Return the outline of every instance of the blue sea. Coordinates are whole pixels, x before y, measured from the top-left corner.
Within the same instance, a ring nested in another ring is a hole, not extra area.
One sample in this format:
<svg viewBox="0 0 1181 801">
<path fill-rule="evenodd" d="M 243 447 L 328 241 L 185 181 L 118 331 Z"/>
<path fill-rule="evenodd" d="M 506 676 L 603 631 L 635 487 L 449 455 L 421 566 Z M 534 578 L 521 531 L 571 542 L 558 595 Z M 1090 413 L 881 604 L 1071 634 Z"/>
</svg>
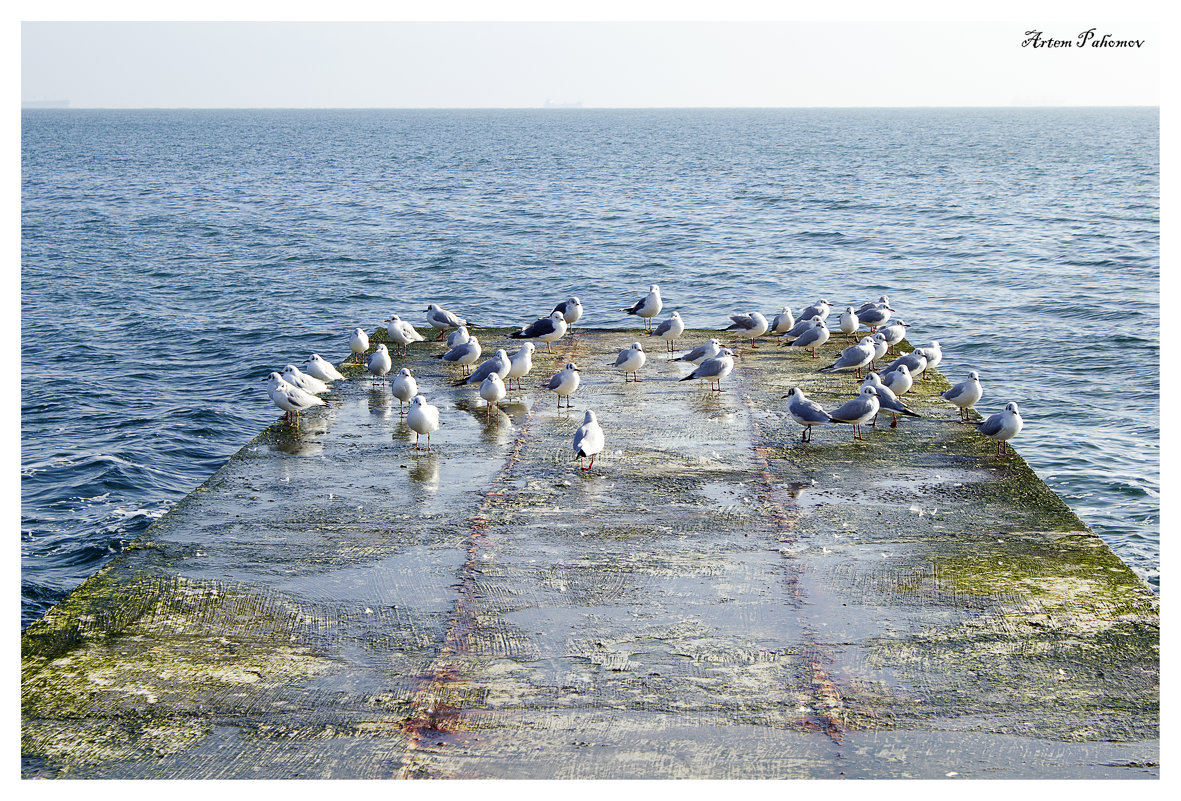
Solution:
<svg viewBox="0 0 1181 801">
<path fill-rule="evenodd" d="M 487 326 L 526 323 L 574 293 L 582 299 L 588 327 L 634 326 L 619 310 L 659 282 L 667 309 L 679 309 L 690 327 L 723 327 L 730 313 L 800 308 L 823 296 L 842 307 L 888 295 L 916 345 L 939 339 L 946 353 L 940 370 L 954 381 L 977 369 L 985 387 L 983 414 L 1017 400 L 1027 426 L 1013 444 L 1045 480 L 1138 574 L 1159 585 L 1159 116 L 1156 108 L 1080 109 L 485 110 L 27 111 L 22 112 L 21 451 L 22 627 L 35 619 L 115 555 L 278 415 L 260 379 L 314 352 L 342 361 L 353 326 L 373 331 L 393 312 L 421 324 L 426 303 L 437 302 Z"/>
</svg>

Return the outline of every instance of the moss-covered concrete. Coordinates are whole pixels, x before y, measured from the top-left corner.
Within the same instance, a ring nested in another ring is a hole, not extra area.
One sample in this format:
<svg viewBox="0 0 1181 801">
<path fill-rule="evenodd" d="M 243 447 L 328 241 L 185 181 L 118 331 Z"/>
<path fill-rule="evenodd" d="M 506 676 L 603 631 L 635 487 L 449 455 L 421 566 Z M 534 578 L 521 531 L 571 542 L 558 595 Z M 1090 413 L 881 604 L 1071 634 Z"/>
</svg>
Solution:
<svg viewBox="0 0 1181 801">
<path fill-rule="evenodd" d="M 444 420 L 430 453 L 417 452 L 394 399 L 355 367 L 297 433 L 276 422 L 118 558 L 25 632 L 22 639 L 23 771 L 27 777 L 211 778 L 624 777 L 1156 777 L 1159 773 L 1157 599 L 1015 455 L 1002 457 L 939 397 L 946 380 L 920 381 L 906 399 L 924 416 L 866 429 L 870 441 L 854 443 L 847 428 L 819 429 L 804 444 L 780 397 L 797 384 L 830 409 L 855 393 L 855 378 L 815 372 L 829 362 L 766 342 L 743 353 L 722 394 L 680 379 L 690 366 L 669 361 L 656 341 L 636 384 L 606 364 L 642 331 L 581 331 L 537 355 L 525 388 L 489 418 L 473 386 L 459 386 L 438 342 L 418 343 L 394 367 L 410 366 Z M 592 471 L 580 472 L 569 443 L 587 407 L 597 411 L 608 445 Z M 567 412 L 539 384 L 568 359 L 580 364 L 584 381 Z M 480 330 L 486 353 L 519 345 L 502 331 Z M 986 395 L 982 412 L 1007 401 Z M 690 345 L 718 332 L 686 334 Z"/>
</svg>

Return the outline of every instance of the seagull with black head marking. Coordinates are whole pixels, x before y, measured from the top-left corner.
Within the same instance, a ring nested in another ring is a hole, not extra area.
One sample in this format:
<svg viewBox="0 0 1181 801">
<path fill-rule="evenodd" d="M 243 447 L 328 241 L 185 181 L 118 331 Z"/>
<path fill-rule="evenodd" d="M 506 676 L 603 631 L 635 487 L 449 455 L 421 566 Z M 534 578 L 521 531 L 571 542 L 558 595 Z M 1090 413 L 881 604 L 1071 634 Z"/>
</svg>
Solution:
<svg viewBox="0 0 1181 801">
<path fill-rule="evenodd" d="M 427 320 L 432 327 L 438 330 L 439 334 L 437 339 L 442 340 L 447 330 L 467 325 L 467 320 L 460 318 L 452 312 L 443 309 L 432 302 L 425 311 Z"/>
<path fill-rule="evenodd" d="M 793 420 L 804 427 L 801 437 L 801 442 L 811 442 L 812 426 L 832 423 L 832 417 L 816 402 L 806 397 L 804 391 L 798 387 L 794 387 L 783 397 L 788 399 L 787 409 Z"/>
</svg>

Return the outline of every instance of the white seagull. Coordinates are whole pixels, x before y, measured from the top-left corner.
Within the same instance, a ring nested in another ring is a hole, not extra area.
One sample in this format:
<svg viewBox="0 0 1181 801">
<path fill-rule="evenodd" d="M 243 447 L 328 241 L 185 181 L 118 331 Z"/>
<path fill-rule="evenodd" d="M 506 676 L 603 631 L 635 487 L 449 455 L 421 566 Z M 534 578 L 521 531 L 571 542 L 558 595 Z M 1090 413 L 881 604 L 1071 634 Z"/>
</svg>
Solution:
<svg viewBox="0 0 1181 801">
<path fill-rule="evenodd" d="M 317 378 L 303 373 L 293 364 L 287 364 L 281 373 L 285 381 L 301 389 L 314 395 L 319 395 L 328 392 L 330 389 L 326 383 Z"/>
<path fill-rule="evenodd" d="M 998 443 L 997 450 L 998 455 L 1008 452 L 1007 442 L 1017 435 L 1023 428 L 1023 421 L 1019 413 L 1017 403 L 1011 402 L 1004 407 L 1004 411 L 990 416 L 976 428 L 977 431 L 993 439 Z"/>
<path fill-rule="evenodd" d="M 521 330 L 510 334 L 511 338 L 538 339 L 547 344 L 547 351 L 551 350 L 551 344 L 559 339 L 566 333 L 568 326 L 562 312 L 554 310 L 549 317 L 539 319 L 528 326 L 524 326 Z"/>
<path fill-rule="evenodd" d="M 466 326 L 461 326 L 447 335 L 446 342 L 449 349 L 465 343 L 470 339 L 470 334 Z"/>
<path fill-rule="evenodd" d="M 300 412 L 315 406 L 326 405 L 324 400 L 286 382 L 278 372 L 271 372 L 268 378 L 268 393 L 275 405 L 285 412 L 284 416 L 290 424 L 298 428 Z"/>
<path fill-rule="evenodd" d="M 876 388 L 869 385 L 864 385 L 857 396 L 829 413 L 833 421 L 837 423 L 846 423 L 852 425 L 855 441 L 866 441 L 860 432 L 860 426 L 875 416 L 879 412 L 880 404 Z"/>
<path fill-rule="evenodd" d="M 360 328 L 356 328 L 352 334 L 349 341 L 350 349 L 357 363 L 362 363 L 362 355 L 369 349 L 369 340 L 368 336 L 364 330 Z"/>
<path fill-rule="evenodd" d="M 520 379 L 528 374 L 532 369 L 532 355 L 536 348 L 533 342 L 525 342 L 518 351 L 510 356 L 510 368 L 504 379 L 510 384 L 512 380 L 516 380 L 518 390 L 523 390 Z"/>
<path fill-rule="evenodd" d="M 579 370 L 573 362 L 566 364 L 564 368 L 553 376 L 542 386 L 547 389 L 555 391 L 558 397 L 558 409 L 562 408 L 561 397 L 566 397 L 567 401 L 566 408 L 570 408 L 570 397 L 578 387 L 580 382 Z"/>
<path fill-rule="evenodd" d="M 858 329 L 860 322 L 857 314 L 851 306 L 847 306 L 845 311 L 841 315 L 839 319 L 839 325 L 841 332 L 845 334 L 846 339 L 850 339 L 852 334 Z"/>
<path fill-rule="evenodd" d="M 556 305 L 553 311 L 562 313 L 567 325 L 571 327 L 581 318 L 583 311 L 582 305 L 578 297 L 572 297 L 567 300 Z"/>
<path fill-rule="evenodd" d="M 414 449 L 419 450 L 419 438 L 426 433 L 428 441 L 426 450 L 430 452 L 430 434 L 440 427 L 439 409 L 428 403 L 426 397 L 420 394 L 413 398 L 407 420 L 408 427 L 416 433 L 416 437 Z"/>
<path fill-rule="evenodd" d="M 967 379 L 953 386 L 942 394 L 943 398 L 959 408 L 961 422 L 969 422 L 967 410 L 976 404 L 982 397 L 983 391 L 977 371 L 970 371 Z"/>
<path fill-rule="evenodd" d="M 809 442 L 811 438 L 811 430 L 813 426 L 831 423 L 833 418 L 817 403 L 806 397 L 802 389 L 794 387 L 783 397 L 788 399 L 787 409 L 793 420 L 804 427 L 801 437 L 801 442 Z"/>
<path fill-rule="evenodd" d="M 495 373 L 503 380 L 509 372 L 511 365 L 507 352 L 503 349 L 498 349 L 494 355 L 484 362 L 468 376 L 458 383 L 463 384 L 469 384 L 481 382 Z"/>
<path fill-rule="evenodd" d="M 726 391 L 721 388 L 721 380 L 731 373 L 734 367 L 734 356 L 733 351 L 723 347 L 718 356 L 705 360 L 689 375 L 681 379 L 681 381 L 696 380 L 707 380 L 711 383 L 710 390 L 719 392 Z M 712 387 L 716 382 L 717 388 Z"/>
<path fill-rule="evenodd" d="M 482 350 L 477 337 L 471 336 L 467 341 L 452 348 L 445 353 L 435 357 L 443 360 L 459 364 L 463 369 L 463 375 L 468 375 L 470 365 L 474 364 L 480 357 Z"/>
<path fill-rule="evenodd" d="M 913 385 L 913 379 L 907 366 L 904 364 L 898 366 L 892 371 L 881 375 L 881 379 L 883 384 L 899 396 L 908 393 Z"/>
<path fill-rule="evenodd" d="M 404 405 L 409 403 L 418 393 L 417 380 L 413 377 L 409 368 L 402 368 L 399 374 L 394 380 L 392 384 L 392 395 L 399 400 L 400 404 L 399 410 L 401 415 L 405 415 Z"/>
<path fill-rule="evenodd" d="M 731 315 L 732 324 L 724 330 L 737 331 L 745 338 L 750 338 L 752 348 L 756 348 L 755 339 L 768 331 L 770 326 L 765 316 L 756 311 L 748 315 Z"/>
<path fill-rule="evenodd" d="M 580 460 L 580 469 L 587 470 L 593 468 L 594 458 L 603 450 L 605 443 L 604 433 L 598 421 L 594 411 L 586 410 L 583 423 L 576 431 L 573 440 L 573 450 Z M 584 458 L 590 458 L 590 464 L 585 467 L 581 466 Z"/>
<path fill-rule="evenodd" d="M 666 340 L 668 353 L 672 353 L 674 349 L 675 341 L 685 330 L 685 325 L 678 311 L 674 311 L 669 318 L 664 321 L 655 329 L 650 334 L 650 336 L 656 336 Z"/>
<path fill-rule="evenodd" d="M 651 318 L 655 317 L 660 311 L 662 307 L 662 302 L 658 285 L 651 285 L 649 293 L 642 299 L 630 307 L 621 309 L 628 314 L 633 314 L 639 316 L 645 320 L 645 327 L 648 328 L 651 324 Z"/>
<path fill-rule="evenodd" d="M 680 357 L 673 359 L 673 361 L 685 361 L 697 364 L 706 359 L 712 358 L 718 355 L 722 349 L 720 341 L 715 338 L 711 338 L 704 344 L 697 347 Z"/>
<path fill-rule="evenodd" d="M 393 315 L 385 321 L 388 335 L 390 339 L 401 347 L 401 355 L 407 355 L 408 345 L 413 342 L 424 341 L 425 337 L 421 334 L 408 322 L 403 320 L 397 315 Z"/>
<path fill-rule="evenodd" d="M 367 362 L 367 368 L 370 373 L 376 377 L 380 377 L 384 387 L 385 383 L 385 376 L 392 367 L 392 360 L 385 343 L 379 343 L 376 348 L 375 352 L 370 355 Z"/>
<path fill-rule="evenodd" d="M 491 372 L 482 382 L 479 389 L 480 396 L 487 402 L 486 411 L 486 417 L 490 415 L 493 408 L 497 406 L 500 400 L 504 398 L 507 392 L 505 385 L 499 373 L 495 372 Z"/>
<path fill-rule="evenodd" d="M 818 371 L 823 372 L 833 372 L 842 370 L 855 369 L 858 378 L 861 379 L 861 368 L 869 364 L 873 359 L 875 352 L 873 340 L 869 337 L 863 337 L 859 343 L 845 348 L 833 364 Z"/>
<path fill-rule="evenodd" d="M 828 341 L 830 332 L 825 323 L 815 315 L 809 322 L 809 328 L 802 333 L 790 344 L 794 347 L 802 347 L 809 350 L 813 358 L 819 358 L 816 349 Z"/>
<path fill-rule="evenodd" d="M 430 304 L 425 311 L 427 319 L 431 326 L 439 330 L 439 341 L 443 338 L 445 332 L 449 329 L 467 325 L 467 321 L 448 311 L 441 308 L 435 304 Z"/>
<path fill-rule="evenodd" d="M 625 383 L 629 381 L 639 381 L 637 372 L 646 362 L 646 355 L 640 342 L 634 342 L 631 346 L 620 351 L 615 361 L 612 365 L 624 371 Z M 633 374 L 633 380 L 627 377 L 629 372 Z"/>
<path fill-rule="evenodd" d="M 317 354 L 313 353 L 311 357 L 304 363 L 308 365 L 307 370 L 307 374 L 326 382 L 344 380 L 345 376 L 338 371 L 332 364 Z"/>
<path fill-rule="evenodd" d="M 784 334 L 792 328 L 795 324 L 795 319 L 789 307 L 784 306 L 780 313 L 776 314 L 771 321 L 770 333 L 778 335 Z"/>
</svg>

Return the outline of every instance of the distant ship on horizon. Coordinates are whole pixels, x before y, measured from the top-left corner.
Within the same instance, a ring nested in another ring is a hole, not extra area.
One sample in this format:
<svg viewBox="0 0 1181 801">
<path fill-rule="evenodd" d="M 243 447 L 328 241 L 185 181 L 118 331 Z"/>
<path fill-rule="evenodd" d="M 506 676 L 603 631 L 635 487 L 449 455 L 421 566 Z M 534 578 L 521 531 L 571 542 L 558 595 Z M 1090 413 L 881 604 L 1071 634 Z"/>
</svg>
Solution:
<svg viewBox="0 0 1181 801">
<path fill-rule="evenodd" d="M 554 101 L 546 98 L 542 108 L 564 109 L 562 108 L 582 108 L 583 105 L 581 101 Z"/>
</svg>

